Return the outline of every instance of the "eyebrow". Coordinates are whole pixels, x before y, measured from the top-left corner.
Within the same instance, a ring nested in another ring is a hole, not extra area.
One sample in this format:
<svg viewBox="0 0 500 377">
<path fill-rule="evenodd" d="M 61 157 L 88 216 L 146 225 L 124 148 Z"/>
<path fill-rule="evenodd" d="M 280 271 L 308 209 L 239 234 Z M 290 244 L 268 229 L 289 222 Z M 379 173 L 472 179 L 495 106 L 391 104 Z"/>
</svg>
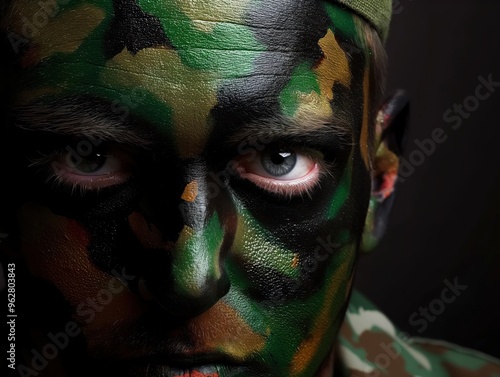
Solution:
<svg viewBox="0 0 500 377">
<path fill-rule="evenodd" d="M 252 121 L 244 124 L 230 135 L 226 140 L 226 145 L 233 146 L 243 142 L 257 139 L 263 141 L 267 140 L 276 141 L 282 140 L 301 141 L 305 143 L 312 144 L 334 143 L 338 146 L 340 144 L 347 146 L 353 144 L 353 125 L 348 113 L 337 110 L 331 117 L 327 117 L 314 113 L 298 117 L 273 116 L 256 121 Z"/>
<path fill-rule="evenodd" d="M 13 112 L 14 125 L 21 130 L 50 133 L 60 136 L 65 136 L 86 139 L 98 139 L 148 149 L 158 143 L 158 135 L 144 127 L 140 127 L 128 116 L 120 116 L 113 113 L 110 103 L 104 101 L 76 96 L 47 102 L 41 101 L 16 107 Z M 247 121 L 237 127 L 234 126 L 224 133 L 222 143 L 227 147 L 234 147 L 255 140 L 274 142 L 275 141 L 296 141 L 311 145 L 320 144 L 331 144 L 337 146 L 348 146 L 352 144 L 353 128 L 352 120 L 348 113 L 337 108 L 333 115 L 329 117 L 312 112 L 306 115 L 295 116 L 272 115 L 261 119 Z"/>
<path fill-rule="evenodd" d="M 87 139 L 98 139 L 147 148 L 151 145 L 154 138 L 151 132 L 145 131 L 141 128 L 140 133 L 132 126 L 130 117 L 117 114 L 112 111 L 111 104 L 93 100 L 86 101 L 79 97 L 59 99 L 59 103 L 51 102 L 36 102 L 26 105 L 17 106 L 12 111 L 12 115 L 14 126 L 24 131 L 37 131 L 55 134 L 59 136 L 66 136 Z"/>
</svg>

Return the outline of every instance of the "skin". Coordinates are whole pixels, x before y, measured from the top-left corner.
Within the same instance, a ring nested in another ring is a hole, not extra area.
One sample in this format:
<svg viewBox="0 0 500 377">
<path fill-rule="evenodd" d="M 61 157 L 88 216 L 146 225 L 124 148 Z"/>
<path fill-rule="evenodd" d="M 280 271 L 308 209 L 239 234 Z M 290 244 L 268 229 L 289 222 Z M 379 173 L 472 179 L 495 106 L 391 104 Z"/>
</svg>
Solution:
<svg viewBox="0 0 500 377">
<path fill-rule="evenodd" d="M 356 253 L 360 242 L 370 194 L 370 152 L 368 62 L 352 15 L 330 3 L 283 1 L 128 1 L 73 0 L 52 13 L 46 24 L 30 36 L 30 43 L 19 45 L 19 66 L 14 77 L 17 90 L 11 95 L 15 126 L 9 132 L 19 151 L 12 168 L 25 172 L 13 188 L 22 192 L 22 198 L 10 204 L 15 219 L 10 231 L 15 237 L 1 251 L 21 265 L 31 288 L 24 293 L 26 313 L 36 312 L 38 320 L 32 318 L 33 328 L 24 343 L 24 365 L 34 370 L 31 349 L 41 350 L 51 340 L 43 335 L 60 331 L 71 320 L 82 330 L 41 373 L 48 375 L 88 376 L 98 372 L 124 376 L 313 377 L 332 376 L 334 361 L 333 347 L 348 301 Z M 2 30 L 23 35 L 23 20 L 39 10 L 33 2 L 15 0 L 1 22 Z M 264 168 L 282 169 L 287 160 L 292 168 L 286 175 L 271 173 Z"/>
</svg>

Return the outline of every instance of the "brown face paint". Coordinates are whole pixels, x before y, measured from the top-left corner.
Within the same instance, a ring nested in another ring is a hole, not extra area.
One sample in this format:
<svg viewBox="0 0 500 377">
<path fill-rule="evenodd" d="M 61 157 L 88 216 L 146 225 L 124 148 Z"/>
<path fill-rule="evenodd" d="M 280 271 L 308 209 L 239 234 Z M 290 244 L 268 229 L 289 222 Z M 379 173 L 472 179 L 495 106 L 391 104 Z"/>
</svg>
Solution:
<svg viewBox="0 0 500 377">
<path fill-rule="evenodd" d="M 198 185 L 196 181 L 192 181 L 187 185 L 186 186 L 181 197 L 181 199 L 185 200 L 187 202 L 194 202 L 198 194 Z"/>
</svg>

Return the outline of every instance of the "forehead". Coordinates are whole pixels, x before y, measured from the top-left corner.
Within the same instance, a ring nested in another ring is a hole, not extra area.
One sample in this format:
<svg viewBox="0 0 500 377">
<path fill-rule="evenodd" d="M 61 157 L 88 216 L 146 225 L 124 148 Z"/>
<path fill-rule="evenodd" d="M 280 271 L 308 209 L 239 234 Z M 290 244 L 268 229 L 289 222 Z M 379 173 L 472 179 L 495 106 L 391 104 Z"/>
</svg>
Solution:
<svg viewBox="0 0 500 377">
<path fill-rule="evenodd" d="M 345 45 L 358 46 L 359 41 L 351 14 L 331 4 L 315 0 L 269 2 L 258 0 L 169 0 L 163 1 L 141 0 L 106 1 L 100 0 L 68 0 L 43 4 L 27 1 L 13 1 L 1 28 L 27 39 L 27 44 L 17 45 L 22 66 L 19 101 L 24 103 L 43 98 L 62 98 L 76 95 L 102 99 L 117 107 L 122 107 L 149 122 L 166 134 L 176 138 L 179 149 L 190 155 L 198 153 L 203 147 L 209 134 L 223 123 L 237 124 L 245 119 L 257 119 L 274 114 L 290 117 L 308 117 L 312 115 L 331 119 L 335 85 L 350 89 L 353 71 Z"/>
</svg>

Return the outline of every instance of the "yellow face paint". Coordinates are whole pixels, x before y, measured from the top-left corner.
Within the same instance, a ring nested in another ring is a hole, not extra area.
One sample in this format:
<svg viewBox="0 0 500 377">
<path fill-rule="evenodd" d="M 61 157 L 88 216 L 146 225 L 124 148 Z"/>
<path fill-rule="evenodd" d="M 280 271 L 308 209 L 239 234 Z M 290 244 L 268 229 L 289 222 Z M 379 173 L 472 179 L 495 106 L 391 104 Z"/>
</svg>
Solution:
<svg viewBox="0 0 500 377">
<path fill-rule="evenodd" d="M 180 10 L 187 15 L 190 19 L 199 23 L 217 23 L 223 20 L 228 23 L 242 24 L 244 21 L 243 17 L 248 8 L 251 0 L 196 0 L 188 1 L 177 0 L 176 3 Z"/>
<path fill-rule="evenodd" d="M 163 124 L 163 129 L 172 129 L 180 153 L 186 158 L 193 157 L 199 154 L 205 145 L 208 135 L 211 130 L 207 125 L 210 112 L 217 102 L 215 80 L 213 73 L 206 71 L 191 68 L 182 63 L 176 51 L 167 49 L 145 49 L 134 55 L 128 51 L 124 51 L 110 60 L 102 74 L 102 82 L 110 87 L 116 86 L 127 87 L 131 90 L 139 88 L 152 94 L 172 111 L 172 119 L 158 119 L 158 124 Z M 128 75 L 123 75 L 124 70 Z M 126 77 L 127 81 L 123 81 Z"/>
<path fill-rule="evenodd" d="M 324 56 L 317 68 L 315 68 L 315 72 L 317 73 L 320 86 L 321 94 L 326 97 L 329 101 L 333 101 L 333 88 L 335 83 L 339 83 L 348 88 L 350 87 L 351 79 L 351 73 L 346 53 L 339 45 L 331 29 L 329 29 L 326 35 L 318 42 L 323 52 Z"/>
</svg>

